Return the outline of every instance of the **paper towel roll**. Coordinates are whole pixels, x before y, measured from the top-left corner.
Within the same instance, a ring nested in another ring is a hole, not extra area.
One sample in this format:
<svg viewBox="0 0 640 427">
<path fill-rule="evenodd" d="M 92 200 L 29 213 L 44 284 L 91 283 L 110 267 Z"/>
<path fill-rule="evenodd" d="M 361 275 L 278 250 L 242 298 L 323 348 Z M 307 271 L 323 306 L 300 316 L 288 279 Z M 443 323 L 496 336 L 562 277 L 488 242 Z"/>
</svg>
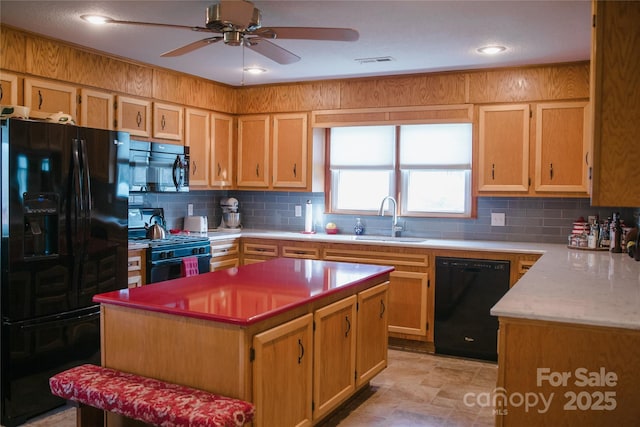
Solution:
<svg viewBox="0 0 640 427">
<path fill-rule="evenodd" d="M 307 233 L 311 233 L 313 230 L 313 210 L 312 205 L 310 200 L 307 200 L 305 207 L 305 221 L 304 232 Z"/>
</svg>

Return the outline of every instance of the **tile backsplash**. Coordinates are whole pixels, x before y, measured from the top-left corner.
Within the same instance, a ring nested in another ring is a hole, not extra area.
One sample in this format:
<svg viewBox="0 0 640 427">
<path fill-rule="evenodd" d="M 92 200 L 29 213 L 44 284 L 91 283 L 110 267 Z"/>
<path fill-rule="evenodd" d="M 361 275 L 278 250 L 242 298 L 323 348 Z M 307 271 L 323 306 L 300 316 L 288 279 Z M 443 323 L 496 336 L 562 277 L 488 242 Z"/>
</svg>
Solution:
<svg viewBox="0 0 640 427">
<path fill-rule="evenodd" d="M 619 211 L 626 224 L 632 226 L 636 224 L 640 209 L 592 207 L 588 198 L 550 198 L 480 197 L 478 201 L 477 218 L 469 219 L 419 218 L 399 217 L 399 224 L 403 226 L 402 236 L 418 236 L 428 238 L 565 243 L 574 221 L 581 216 L 586 219 L 590 215 L 597 215 L 601 218 L 608 218 L 613 211 Z M 301 231 L 304 227 L 304 216 L 295 217 L 295 206 L 301 206 L 303 216 L 305 202 L 310 199 L 314 207 L 314 226 L 318 232 L 324 232 L 324 223 L 335 222 L 341 233 L 352 234 L 356 215 L 324 214 L 324 193 L 277 192 L 257 191 L 192 191 L 186 194 L 164 193 L 136 195 L 136 203 L 146 207 L 164 207 L 168 228 L 182 228 L 183 217 L 187 215 L 187 204 L 192 202 L 194 215 L 207 215 L 210 228 L 218 226 L 221 219 L 220 200 L 225 197 L 236 197 L 239 201 L 242 225 L 247 228 L 289 231 Z M 365 227 L 365 234 L 384 235 L 390 233 L 391 218 L 374 215 L 359 215 Z M 505 213 L 505 226 L 491 226 L 491 213 Z"/>
</svg>

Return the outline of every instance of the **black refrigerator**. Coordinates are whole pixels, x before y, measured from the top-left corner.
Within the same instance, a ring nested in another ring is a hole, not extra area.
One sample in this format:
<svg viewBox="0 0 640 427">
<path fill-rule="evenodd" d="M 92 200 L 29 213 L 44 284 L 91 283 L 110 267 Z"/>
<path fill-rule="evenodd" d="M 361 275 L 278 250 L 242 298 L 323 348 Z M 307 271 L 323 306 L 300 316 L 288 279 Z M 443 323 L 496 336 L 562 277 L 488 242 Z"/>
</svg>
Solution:
<svg viewBox="0 0 640 427">
<path fill-rule="evenodd" d="M 50 394 L 47 378 L 58 372 L 83 363 L 100 363 L 100 309 L 91 299 L 95 294 L 127 287 L 127 225 L 129 157 L 129 135 L 125 133 L 30 120 L 8 119 L 1 121 L 1 188 L 2 218 L 0 308 L 1 323 L 0 376 L 1 423 L 5 426 L 15 426 L 34 416 L 65 404 L 63 400 Z"/>
</svg>

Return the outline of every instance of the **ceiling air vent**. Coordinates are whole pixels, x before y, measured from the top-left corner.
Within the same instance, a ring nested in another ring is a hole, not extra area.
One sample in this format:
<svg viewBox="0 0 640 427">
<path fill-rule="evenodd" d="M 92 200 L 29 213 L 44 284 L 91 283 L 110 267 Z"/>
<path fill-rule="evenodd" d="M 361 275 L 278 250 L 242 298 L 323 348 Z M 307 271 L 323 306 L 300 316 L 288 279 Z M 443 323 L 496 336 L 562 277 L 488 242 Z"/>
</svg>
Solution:
<svg viewBox="0 0 640 427">
<path fill-rule="evenodd" d="M 378 63 L 391 62 L 396 60 L 394 58 L 389 56 L 384 56 L 386 57 L 379 57 L 363 58 L 355 59 L 355 61 L 361 64 L 374 63 Z"/>
</svg>

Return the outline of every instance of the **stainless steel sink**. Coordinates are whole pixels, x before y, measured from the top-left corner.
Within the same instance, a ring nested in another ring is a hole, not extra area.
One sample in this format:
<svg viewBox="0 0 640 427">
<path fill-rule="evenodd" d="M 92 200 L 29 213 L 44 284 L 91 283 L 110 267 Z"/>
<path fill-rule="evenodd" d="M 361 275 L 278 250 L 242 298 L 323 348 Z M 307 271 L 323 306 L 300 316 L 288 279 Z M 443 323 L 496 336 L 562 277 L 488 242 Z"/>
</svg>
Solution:
<svg viewBox="0 0 640 427">
<path fill-rule="evenodd" d="M 365 235 L 355 236 L 354 240 L 370 241 L 387 242 L 409 242 L 418 243 L 427 241 L 427 239 L 419 237 L 395 237 L 387 236 Z"/>
</svg>

